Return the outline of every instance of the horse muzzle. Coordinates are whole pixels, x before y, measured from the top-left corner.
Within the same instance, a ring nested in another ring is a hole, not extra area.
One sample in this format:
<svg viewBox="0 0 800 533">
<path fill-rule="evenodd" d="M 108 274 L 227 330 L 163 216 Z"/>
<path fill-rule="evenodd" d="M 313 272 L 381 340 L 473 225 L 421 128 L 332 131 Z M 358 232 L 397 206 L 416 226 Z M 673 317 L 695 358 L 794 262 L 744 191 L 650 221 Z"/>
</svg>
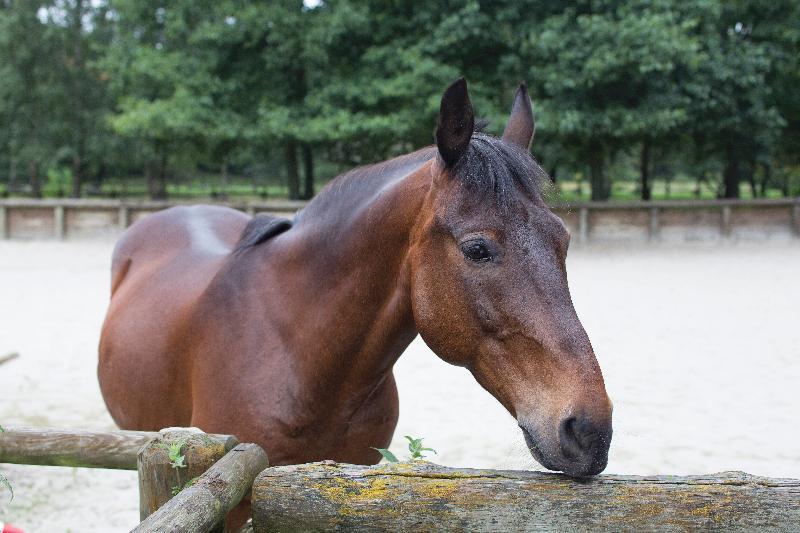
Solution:
<svg viewBox="0 0 800 533">
<path fill-rule="evenodd" d="M 607 465 L 608 455 L 612 434 L 612 427 L 610 419 L 603 423 L 597 423 L 585 416 L 569 416 L 559 421 L 557 429 L 548 431 L 549 436 L 544 436 L 542 431 L 537 431 L 534 425 L 520 420 L 519 425 L 522 430 L 527 445 L 534 458 L 547 469 L 561 471 L 569 476 L 580 477 L 595 475 L 603 471 Z"/>
</svg>

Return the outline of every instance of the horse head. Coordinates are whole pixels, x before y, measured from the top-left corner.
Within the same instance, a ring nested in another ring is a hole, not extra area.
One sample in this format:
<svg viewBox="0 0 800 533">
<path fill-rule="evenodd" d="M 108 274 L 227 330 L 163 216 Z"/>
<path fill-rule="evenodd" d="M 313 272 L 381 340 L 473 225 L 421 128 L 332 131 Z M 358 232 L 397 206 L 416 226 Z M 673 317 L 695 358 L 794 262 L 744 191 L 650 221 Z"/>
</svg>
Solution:
<svg viewBox="0 0 800 533">
<path fill-rule="evenodd" d="M 438 157 L 431 170 L 431 186 L 411 238 L 411 292 L 414 320 L 421 336 L 439 357 L 452 364 L 462 366 L 515 417 L 534 458 L 547 468 L 576 476 L 594 475 L 605 469 L 612 432 L 612 408 L 591 343 L 574 309 L 568 287 L 565 263 L 570 237 L 562 221 L 550 211 L 540 196 L 539 183 L 546 175 L 529 153 L 535 127 L 530 100 L 523 84 L 517 92 L 510 119 L 501 139 L 474 130 L 474 114 L 464 79 L 453 83 L 443 95 L 436 135 Z"/>
</svg>

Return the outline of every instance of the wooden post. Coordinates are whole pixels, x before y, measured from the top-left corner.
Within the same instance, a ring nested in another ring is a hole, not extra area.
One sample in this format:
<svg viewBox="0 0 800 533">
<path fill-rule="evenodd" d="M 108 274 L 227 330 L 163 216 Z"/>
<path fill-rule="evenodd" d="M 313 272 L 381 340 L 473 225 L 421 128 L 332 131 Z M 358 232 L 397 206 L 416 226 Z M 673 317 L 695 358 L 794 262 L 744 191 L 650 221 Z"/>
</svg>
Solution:
<svg viewBox="0 0 800 533">
<path fill-rule="evenodd" d="M 744 531 L 800 531 L 800 480 L 762 478 L 739 472 L 728 472 L 703 476 L 628 476 L 606 475 L 576 480 L 560 474 L 538 472 L 456 469 L 416 461 L 371 467 L 339 464 L 331 462 L 269 468 L 258 476 L 253 486 L 252 502 L 254 531 L 406 531 L 575 531 L 674 531 L 714 529 Z"/>
<path fill-rule="evenodd" d="M 133 531 L 139 533 L 158 531 L 180 531 L 203 532 L 216 530 L 224 520 L 228 512 L 241 502 L 250 489 L 257 474 L 268 466 L 267 455 L 257 444 L 239 444 L 212 466 L 189 487 L 183 490 L 148 517 Z"/>
<path fill-rule="evenodd" d="M 800 237 L 800 200 L 796 201 L 792 207 L 792 226 L 793 232 L 796 237 Z"/>
<path fill-rule="evenodd" d="M 54 208 L 54 236 L 58 239 L 62 239 L 66 236 L 65 223 L 65 211 L 63 205 L 56 205 Z"/>
<path fill-rule="evenodd" d="M 0 239 L 9 239 L 8 222 L 8 212 L 6 206 L 0 205 Z"/>
<path fill-rule="evenodd" d="M 120 229 L 124 231 L 130 224 L 130 212 L 129 207 L 125 205 L 121 205 L 118 209 L 118 225 Z"/>
<path fill-rule="evenodd" d="M 589 228 L 589 215 L 587 207 L 581 207 L 579 211 L 579 242 L 584 243 L 588 242 Z"/>
<path fill-rule="evenodd" d="M 138 454 L 137 467 L 139 478 L 140 508 L 140 521 L 145 519 L 212 466 L 217 461 L 225 455 L 230 448 L 223 443 L 202 432 L 181 428 L 171 428 L 160 431 L 158 436 L 143 446 Z M 183 458 L 169 457 L 173 452 Z"/>
<path fill-rule="evenodd" d="M 649 226 L 649 237 L 650 241 L 659 239 L 659 208 L 655 207 L 650 207 Z"/>
<path fill-rule="evenodd" d="M 731 233 L 731 208 L 727 205 L 723 205 L 721 212 L 721 234 L 723 238 L 728 238 Z"/>
</svg>

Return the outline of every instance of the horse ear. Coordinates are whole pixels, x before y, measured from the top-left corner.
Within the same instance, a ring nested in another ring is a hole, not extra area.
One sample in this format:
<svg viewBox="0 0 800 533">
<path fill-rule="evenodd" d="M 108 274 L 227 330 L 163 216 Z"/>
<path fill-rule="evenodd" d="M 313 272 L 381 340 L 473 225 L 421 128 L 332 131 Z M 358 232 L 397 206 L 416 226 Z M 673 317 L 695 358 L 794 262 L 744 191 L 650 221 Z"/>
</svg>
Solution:
<svg viewBox="0 0 800 533">
<path fill-rule="evenodd" d="M 521 83 L 517 91 L 508 124 L 505 129 L 502 138 L 506 142 L 514 144 L 526 150 L 529 150 L 532 142 L 535 130 L 535 125 L 531 102 L 525 84 Z"/>
<path fill-rule="evenodd" d="M 439 152 L 447 167 L 453 166 L 468 149 L 474 128 L 474 112 L 469 98 L 466 80 L 462 77 L 453 83 L 447 88 L 442 97 L 436 135 L 436 141 Z"/>
</svg>

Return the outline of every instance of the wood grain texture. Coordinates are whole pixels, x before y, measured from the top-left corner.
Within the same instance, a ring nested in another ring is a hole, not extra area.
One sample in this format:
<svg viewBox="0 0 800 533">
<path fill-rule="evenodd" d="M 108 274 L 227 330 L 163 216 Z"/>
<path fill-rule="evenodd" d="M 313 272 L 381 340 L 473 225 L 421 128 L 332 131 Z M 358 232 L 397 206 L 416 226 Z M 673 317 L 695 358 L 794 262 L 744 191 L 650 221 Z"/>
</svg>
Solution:
<svg viewBox="0 0 800 533">
<path fill-rule="evenodd" d="M 182 489 L 204 473 L 230 450 L 225 449 L 225 443 L 214 439 L 203 433 L 183 430 L 168 430 L 160 432 L 158 436 L 142 446 L 138 454 L 138 465 L 140 512 L 140 520 L 143 520 L 172 498 L 174 494 Z M 169 455 L 170 445 L 177 445 L 183 458 L 181 467 L 174 467 Z"/>
<path fill-rule="evenodd" d="M 135 532 L 207 532 L 218 526 L 230 510 L 238 504 L 250 489 L 257 474 L 267 467 L 267 456 L 259 446 L 254 444 L 239 444 L 216 463 L 191 486 L 185 489 L 170 500 L 133 530 Z"/>
<path fill-rule="evenodd" d="M 402 463 L 369 467 L 324 462 L 267 469 L 258 476 L 253 486 L 253 523 L 255 532 L 341 529 L 361 531 L 368 530 L 536 531 L 545 530 L 641 530 L 680 531 L 708 528 L 744 531 L 800 531 L 800 480 L 762 478 L 739 472 L 730 472 L 701 476 L 627 476 L 607 475 L 581 480 L 541 472 L 452 469 L 425 462 Z"/>
<path fill-rule="evenodd" d="M 5 427 L 5 432 L 0 433 L 0 463 L 116 469 L 137 470 L 137 455 L 141 447 L 160 434 L 156 432 L 121 431 L 100 432 L 43 428 Z M 223 442 L 227 450 L 238 443 L 234 437 L 227 435 L 208 435 L 210 437 Z"/>
</svg>

